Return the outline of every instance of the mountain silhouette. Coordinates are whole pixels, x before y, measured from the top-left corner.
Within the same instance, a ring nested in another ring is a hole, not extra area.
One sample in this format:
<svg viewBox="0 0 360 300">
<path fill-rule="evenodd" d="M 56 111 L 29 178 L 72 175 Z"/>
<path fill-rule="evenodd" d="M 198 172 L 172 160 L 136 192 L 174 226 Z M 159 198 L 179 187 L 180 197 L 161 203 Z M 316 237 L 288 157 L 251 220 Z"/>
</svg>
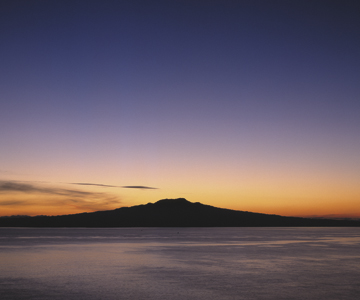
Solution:
<svg viewBox="0 0 360 300">
<path fill-rule="evenodd" d="M 318 226 L 329 227 L 360 226 L 360 221 L 348 220 L 319 219 L 281 216 L 241 211 L 219 208 L 199 203 L 193 203 L 183 198 L 176 199 L 165 199 L 143 205 L 119 208 L 114 210 L 56 216 L 39 216 L 31 217 L 27 216 L 11 217 L 0 217 L 0 227 L 320 227 Z"/>
</svg>

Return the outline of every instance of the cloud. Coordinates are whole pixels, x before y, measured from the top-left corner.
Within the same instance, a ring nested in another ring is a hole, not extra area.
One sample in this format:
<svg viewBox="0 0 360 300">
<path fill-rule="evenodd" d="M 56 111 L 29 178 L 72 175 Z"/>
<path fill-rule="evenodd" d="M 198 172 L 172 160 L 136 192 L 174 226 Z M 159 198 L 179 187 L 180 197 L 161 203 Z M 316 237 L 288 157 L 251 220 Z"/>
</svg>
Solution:
<svg viewBox="0 0 360 300">
<path fill-rule="evenodd" d="M 0 192 L 11 192 L 34 193 L 39 193 L 57 195 L 77 197 L 82 196 L 87 196 L 95 194 L 96 193 L 87 192 L 83 191 L 66 189 L 56 188 L 40 187 L 33 184 L 24 183 L 20 183 L 15 181 L 0 181 Z"/>
<path fill-rule="evenodd" d="M 8 170 L 0 169 L 0 173 L 9 174 L 15 174 L 17 173 Z"/>
<path fill-rule="evenodd" d="M 71 183 L 69 184 L 76 185 L 91 186 L 107 187 L 117 187 L 121 188 L 121 186 L 108 185 L 104 184 L 90 183 Z"/>
<path fill-rule="evenodd" d="M 0 201 L 0 205 L 3 206 L 13 206 L 22 205 L 26 202 L 25 201 L 17 200 L 7 200 L 5 201 Z"/>
<path fill-rule="evenodd" d="M 157 189 L 159 188 L 144 186 L 122 186 L 122 188 L 138 189 Z"/>
<path fill-rule="evenodd" d="M 16 215 L 20 214 L 33 215 L 44 214 L 53 215 L 107 210 L 111 210 L 121 206 L 121 197 L 110 193 L 86 190 L 86 188 L 90 189 L 90 186 L 109 188 L 121 188 L 145 190 L 154 190 L 158 188 L 140 185 L 118 186 L 96 183 L 90 183 L 84 182 L 70 183 L 74 188 L 64 186 L 55 186 L 48 182 L 28 181 L 0 180 L 0 214 Z M 79 188 L 75 188 L 76 184 Z"/>
<path fill-rule="evenodd" d="M 133 186 L 118 186 L 102 184 L 92 183 L 71 183 L 69 184 L 78 185 L 91 186 L 108 187 L 123 188 L 140 189 L 157 189 L 159 188 L 144 186 L 139 185 Z"/>
<path fill-rule="evenodd" d="M 45 186 L 35 182 L 28 183 L 13 181 L 8 181 L 0 180 L 0 194 L 3 198 L 0 202 L 0 206 L 8 207 L 31 206 L 42 206 L 63 207 L 65 206 L 74 208 L 81 211 L 91 211 L 113 209 L 119 206 L 121 202 L 120 197 L 106 193 L 96 192 L 91 192 L 79 190 Z"/>
</svg>

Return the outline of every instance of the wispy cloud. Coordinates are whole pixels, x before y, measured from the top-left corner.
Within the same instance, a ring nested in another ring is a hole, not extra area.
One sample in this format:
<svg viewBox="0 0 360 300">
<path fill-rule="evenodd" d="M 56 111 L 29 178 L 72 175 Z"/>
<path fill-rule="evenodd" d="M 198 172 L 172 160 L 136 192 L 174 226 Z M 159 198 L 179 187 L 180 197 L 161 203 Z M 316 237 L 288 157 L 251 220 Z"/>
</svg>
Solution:
<svg viewBox="0 0 360 300">
<path fill-rule="evenodd" d="M 138 189 L 157 189 L 159 188 L 144 186 L 122 186 L 122 188 Z"/>
<path fill-rule="evenodd" d="M 21 200 L 7 200 L 3 201 L 0 201 L 0 205 L 3 206 L 14 206 L 26 204 L 26 202 Z"/>
<path fill-rule="evenodd" d="M 108 187 L 121 188 L 121 186 L 108 185 L 104 184 L 90 183 L 71 183 L 69 184 L 75 185 L 90 186 Z"/>
<path fill-rule="evenodd" d="M 98 192 L 92 192 L 80 190 L 45 186 L 35 182 L 28 183 L 13 181 L 8 181 L 0 180 L 0 195 L 2 195 L 0 202 L 0 206 L 12 207 L 21 206 L 46 206 L 59 207 L 70 206 L 78 210 L 89 211 L 112 209 L 115 207 L 120 205 L 121 201 L 119 197 L 111 194 Z"/>
<path fill-rule="evenodd" d="M 105 192 L 91 191 L 90 186 L 106 188 L 120 188 L 146 190 L 154 190 L 158 188 L 148 186 L 140 185 L 119 186 L 97 183 L 90 183 L 84 182 L 70 183 L 74 188 L 63 186 L 55 186 L 48 182 L 4 180 L 0 180 L 0 212 L 10 212 L 10 214 L 29 214 L 34 215 L 41 211 L 41 214 L 56 214 L 85 212 L 114 209 L 121 206 L 121 201 L 120 196 Z"/>
<path fill-rule="evenodd" d="M 153 187 L 139 185 L 129 186 L 118 186 L 102 184 L 94 183 L 69 183 L 75 185 L 92 186 L 106 187 L 119 188 L 123 188 L 140 189 L 157 189 L 159 188 Z"/>
<path fill-rule="evenodd" d="M 0 174 L 13 175 L 17 174 L 18 173 L 7 170 L 0 169 Z"/>
<path fill-rule="evenodd" d="M 77 197 L 82 196 L 87 196 L 92 195 L 95 193 L 89 192 L 76 190 L 57 188 L 51 188 L 38 186 L 34 184 L 15 182 L 17 181 L 0 181 L 0 192 L 11 192 L 34 193 L 39 193 L 57 195 Z"/>
</svg>

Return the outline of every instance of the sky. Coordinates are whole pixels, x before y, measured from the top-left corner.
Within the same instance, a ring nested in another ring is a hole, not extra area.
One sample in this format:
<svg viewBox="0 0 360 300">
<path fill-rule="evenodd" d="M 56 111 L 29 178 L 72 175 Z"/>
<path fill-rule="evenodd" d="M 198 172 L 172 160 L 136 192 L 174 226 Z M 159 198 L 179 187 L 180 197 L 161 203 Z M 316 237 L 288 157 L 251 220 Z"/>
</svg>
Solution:
<svg viewBox="0 0 360 300">
<path fill-rule="evenodd" d="M 19 215 L 56 215 L 95 211 L 144 204 L 166 198 L 185 198 L 190 201 L 230 209 L 293 216 L 360 216 L 360 2 L 344 0 L 243 1 L 213 0 L 133 1 L 53 0 L 1 0 L 0 8 L 0 216 Z"/>
</svg>

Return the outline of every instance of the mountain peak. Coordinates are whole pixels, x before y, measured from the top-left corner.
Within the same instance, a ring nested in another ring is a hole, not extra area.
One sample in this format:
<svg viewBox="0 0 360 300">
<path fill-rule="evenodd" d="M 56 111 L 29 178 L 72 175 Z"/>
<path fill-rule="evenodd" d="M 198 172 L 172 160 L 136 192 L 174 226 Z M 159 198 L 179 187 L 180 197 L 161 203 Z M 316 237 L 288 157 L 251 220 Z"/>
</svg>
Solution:
<svg viewBox="0 0 360 300">
<path fill-rule="evenodd" d="M 185 205 L 192 204 L 192 203 L 184 198 L 179 198 L 175 199 L 163 199 L 158 201 L 153 204 L 155 205 L 168 206 L 172 206 L 177 205 L 175 206 L 181 205 Z"/>
<path fill-rule="evenodd" d="M 186 203 L 188 204 L 192 203 L 184 198 L 180 198 L 172 199 L 165 198 L 167 199 L 162 199 L 158 201 L 157 201 L 153 204 L 182 204 Z"/>
</svg>

